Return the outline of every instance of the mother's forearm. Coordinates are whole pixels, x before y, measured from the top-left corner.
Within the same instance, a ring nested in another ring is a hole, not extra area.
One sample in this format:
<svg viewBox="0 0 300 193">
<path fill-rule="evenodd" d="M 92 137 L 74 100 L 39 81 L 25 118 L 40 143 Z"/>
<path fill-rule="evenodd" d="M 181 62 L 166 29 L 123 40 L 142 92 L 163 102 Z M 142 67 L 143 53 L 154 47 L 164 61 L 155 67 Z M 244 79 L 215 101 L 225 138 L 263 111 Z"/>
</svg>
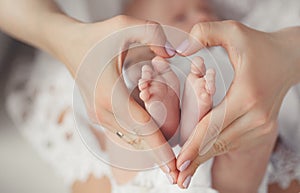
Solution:
<svg viewBox="0 0 300 193">
<path fill-rule="evenodd" d="M 291 77 L 291 83 L 294 84 L 300 83 L 300 26 L 295 26 L 293 27 L 285 28 L 276 32 L 272 33 L 275 38 L 273 39 L 280 45 L 282 53 L 284 53 L 286 57 L 284 58 L 286 61 L 285 65 L 291 72 L 291 73 L 287 75 Z"/>
<path fill-rule="evenodd" d="M 295 70 L 294 76 L 295 78 L 295 84 L 300 83 L 300 26 L 296 27 L 293 27 L 286 29 L 289 30 L 291 35 L 286 37 L 290 38 L 288 44 L 290 44 L 291 50 L 291 51 L 293 54 L 291 59 L 294 60 Z"/>
<path fill-rule="evenodd" d="M 243 157 L 237 156 L 230 154 L 232 155 L 223 155 L 215 158 L 214 163 L 212 170 L 212 184 L 213 188 L 217 190 L 221 193 L 255 193 L 257 192 L 265 171 L 265 164 L 256 164 L 257 170 L 253 165 L 252 161 L 248 161 L 253 159 L 253 157 L 247 156 L 241 156 Z"/>
<path fill-rule="evenodd" d="M 64 62 L 69 63 L 67 58 L 62 54 L 68 42 L 72 42 L 73 34 L 74 30 L 79 22 L 74 19 L 67 16 L 61 11 L 54 1 L 50 0 L 20 0 L 16 1 L 6 0 L 0 0 L 0 29 L 15 38 L 48 52 Z"/>
<path fill-rule="evenodd" d="M 269 135 L 267 135 L 261 138 L 261 143 L 256 146 L 251 147 L 247 150 L 238 150 L 216 157 L 212 169 L 212 182 L 213 188 L 217 189 L 221 193 L 253 193 L 258 192 L 259 187 L 265 175 L 266 169 L 277 138 L 277 129 Z"/>
</svg>

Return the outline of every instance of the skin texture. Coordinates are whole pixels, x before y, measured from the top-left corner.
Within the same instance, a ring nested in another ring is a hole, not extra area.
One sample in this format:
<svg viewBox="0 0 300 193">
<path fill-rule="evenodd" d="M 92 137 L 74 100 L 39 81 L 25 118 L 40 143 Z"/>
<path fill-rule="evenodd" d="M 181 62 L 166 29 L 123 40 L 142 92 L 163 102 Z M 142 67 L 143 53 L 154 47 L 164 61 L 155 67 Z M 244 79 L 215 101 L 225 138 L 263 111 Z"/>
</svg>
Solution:
<svg viewBox="0 0 300 193">
<path fill-rule="evenodd" d="M 214 164 L 214 168 L 223 169 L 217 171 L 213 169 L 213 181 L 217 181 L 214 187 L 222 192 L 230 192 L 231 188 L 227 183 L 227 179 L 220 179 L 218 176 L 219 172 L 230 174 L 230 167 L 221 167 L 222 163 L 229 163 L 229 159 L 233 163 L 241 163 L 234 166 L 235 170 L 242 169 L 242 165 L 246 165 L 252 168 L 252 174 L 246 172 L 243 178 L 237 178 L 239 177 L 234 171 L 232 177 L 241 180 L 241 187 L 236 187 L 241 190 L 249 190 L 246 192 L 256 192 L 266 167 L 267 161 L 262 164 L 254 161 L 249 157 L 258 156 L 263 160 L 268 160 L 273 148 L 277 134 L 277 126 L 276 122 L 278 114 L 283 98 L 291 86 L 299 82 L 300 64 L 300 58 L 298 53 L 300 44 L 300 39 L 298 35 L 300 31 L 299 27 L 288 28 L 277 32 L 269 33 L 262 32 L 251 29 L 235 21 L 224 21 L 222 22 L 214 22 L 200 23 L 194 26 L 190 33 L 193 38 L 189 39 L 190 45 L 184 52 L 181 52 L 182 55 L 189 55 L 204 47 L 219 46 L 223 46 L 229 55 L 230 59 L 235 71 L 235 76 L 232 84 L 223 102 L 206 115 L 196 127 L 194 133 L 190 138 L 187 143 L 188 148 L 183 148 L 177 160 L 178 167 L 186 161 L 191 160 L 190 166 L 184 171 L 179 173 L 178 183 L 181 188 L 184 179 L 188 176 L 192 176 L 199 165 L 212 157 L 227 153 L 226 156 L 218 156 Z M 248 188 L 247 179 L 253 179 L 253 186 Z M 206 139 L 216 138 L 210 142 Z M 225 120 L 222 119 L 225 111 Z M 214 124 L 209 124 L 212 119 Z M 206 147 L 204 152 L 203 150 L 204 144 Z M 273 69 L 271 74 L 269 69 Z M 257 176 L 255 179 L 253 173 Z M 201 44 L 196 43 L 198 40 Z"/>
<path fill-rule="evenodd" d="M 135 34 L 131 34 L 123 38 L 123 42 L 127 42 L 126 46 L 133 42 L 142 42 L 146 45 L 153 43 L 161 46 L 148 46 L 153 53 L 162 57 L 170 57 L 164 47 L 167 41 L 164 33 L 159 24 L 153 22 L 137 19 L 127 16 L 121 15 L 102 22 L 88 24 L 77 21 L 65 15 L 57 6 L 53 1 L 47 0 L 43 1 L 35 0 L 21 0 L 17 5 L 10 1 L 6 0 L 0 0 L 0 14 L 1 18 L 0 25 L 1 29 L 10 35 L 48 52 L 61 61 L 67 66 L 73 76 L 76 77 L 76 72 L 81 61 L 89 49 L 97 42 L 108 35 L 122 28 L 139 25 L 143 25 L 147 32 L 142 36 Z M 151 128 L 156 131 L 146 137 L 131 136 L 127 131 L 120 127 L 112 112 L 111 96 L 114 84 L 120 76 L 122 63 L 126 53 L 114 59 L 104 73 L 96 90 L 96 96 L 94 100 L 89 100 L 94 95 L 92 90 L 87 87 L 85 82 L 77 81 L 86 104 L 86 107 L 90 117 L 94 121 L 99 121 L 115 135 L 116 131 L 120 131 L 124 134 L 129 136 L 133 141 L 137 138 L 144 146 L 134 148 L 155 148 L 167 143 L 163 135 L 154 123 Z M 150 115 L 134 100 L 129 95 L 122 84 L 118 91 L 120 101 L 125 100 L 124 105 L 129 106 L 130 114 L 140 123 L 148 123 L 151 119 Z M 166 164 L 174 178 L 177 179 L 178 172 L 175 163 L 175 157 L 170 146 L 165 145 L 165 151 L 170 161 Z M 88 72 L 86 77 L 81 77 L 81 80 L 89 80 Z M 160 162 L 160 157 L 153 157 L 158 162 Z M 98 108 L 93 110 L 89 109 L 94 105 Z M 121 139 L 117 139 L 121 143 L 128 143 Z M 80 44 L 74 44 L 74 42 L 80 42 Z"/>
<path fill-rule="evenodd" d="M 174 136 L 177 131 L 179 125 L 180 117 L 180 103 L 179 99 L 180 95 L 180 85 L 179 80 L 177 76 L 172 70 L 169 63 L 164 59 L 159 57 L 155 57 L 151 62 L 153 64 L 143 66 L 141 74 L 141 79 L 139 80 L 140 98 L 144 101 L 146 109 L 160 127 L 166 139 L 169 140 Z"/>
<path fill-rule="evenodd" d="M 191 71 L 187 78 L 185 85 L 183 96 L 181 116 L 180 135 L 180 144 L 183 145 L 192 133 L 194 128 L 199 121 L 210 111 L 213 105 L 213 101 L 212 98 L 215 93 L 215 71 L 212 69 L 206 70 L 203 59 L 199 57 L 195 57 L 191 65 Z"/>
<path fill-rule="evenodd" d="M 169 62 L 159 57 L 155 57 L 152 61 L 152 65 L 144 65 L 141 71 L 141 79 L 139 80 L 140 98 L 144 101 L 146 109 L 158 124 L 164 135 L 167 140 L 173 137 L 176 132 L 179 125 L 179 120 L 181 120 L 180 131 L 180 142 L 184 143 L 192 132 L 195 126 L 201 119 L 212 107 L 212 97 L 215 92 L 215 71 L 212 69 L 206 70 L 203 59 L 199 57 L 195 58 L 191 66 L 191 71 L 187 78 L 184 91 L 183 102 L 181 110 L 181 117 L 179 111 L 179 94 L 180 86 L 178 78 L 171 68 Z"/>
<path fill-rule="evenodd" d="M 206 46 L 222 46 L 226 48 L 236 72 L 235 80 L 224 102 L 205 117 L 195 128 L 195 135 L 189 139 L 190 149 L 184 149 L 178 158 L 177 167 L 189 159 L 193 162 L 187 170 L 179 175 L 178 183 L 181 188 L 186 176 L 192 175 L 198 166 L 211 157 L 228 152 L 226 156 L 218 156 L 213 166 L 219 170 L 213 170 L 214 187 L 225 192 L 233 186 L 218 177 L 217 172 L 228 174 L 229 170 L 221 166 L 229 160 L 233 163 L 237 163 L 241 160 L 247 160 L 246 155 L 255 156 L 259 154 L 268 157 L 276 134 L 276 120 L 281 101 L 290 86 L 300 81 L 299 36 L 299 28 L 295 27 L 272 33 L 264 33 L 253 30 L 233 21 L 196 24 L 190 33 Z M 99 23 L 87 24 L 77 21 L 67 16 L 50 0 L 20 0 L 16 5 L 14 1 L 6 0 L 0 0 L 0 26 L 1 30 L 22 41 L 48 52 L 65 64 L 74 76 L 81 61 L 87 51 L 96 42 L 112 32 L 124 27 L 148 23 L 143 20 L 134 19 L 127 16 L 119 16 Z M 102 121 L 107 123 L 107 128 L 115 128 L 115 121 L 111 113 L 111 105 L 108 99 L 111 92 L 111 84 L 120 74 L 120 69 L 116 58 L 107 71 L 106 78 L 102 80 L 109 88 L 108 96 L 102 96 L 100 91 L 107 88 L 99 88 L 97 95 L 97 101 L 91 101 L 96 103 L 100 110 L 95 112 L 101 112 L 105 109 L 106 114 L 90 115 L 94 118 L 99 117 Z M 205 132 L 209 128 L 208 121 L 212 114 L 217 114 L 225 109 L 227 113 L 224 124 L 217 124 L 213 130 L 217 130 L 221 133 L 216 144 L 203 156 L 197 156 L 204 140 Z M 151 119 L 147 112 L 131 99 L 132 113 L 136 115 L 139 120 L 146 122 Z M 180 15 L 173 24 L 188 31 L 195 23 L 199 22 L 200 18 L 179 24 L 180 19 L 188 17 Z M 148 138 L 148 141 L 155 141 L 150 146 L 156 146 L 165 142 L 163 135 L 158 131 Z M 170 57 L 162 47 L 149 47 L 155 54 L 164 57 Z M 248 160 L 245 164 L 258 170 L 257 176 L 261 175 L 263 166 Z M 192 43 L 184 55 L 188 55 L 201 48 Z M 168 165 L 174 176 L 178 175 L 174 159 Z M 160 42 L 163 47 L 166 40 L 163 34 L 159 29 Z M 121 92 L 120 97 L 128 98 L 125 92 Z M 172 17 L 164 22 L 172 25 Z M 257 185 L 260 178 L 256 177 L 256 181 L 249 181 Z M 263 144 L 269 144 L 269 148 L 260 148 Z M 140 41 L 144 38 L 132 37 L 136 41 Z M 88 96 L 92 94 L 87 92 L 83 94 Z M 240 93 L 245 93 L 245 97 L 241 97 Z M 249 151 L 254 148 L 260 151 Z M 183 13 L 191 13 L 188 9 Z M 150 23 L 157 27 L 157 23 Z M 81 42 L 81 44 L 74 44 L 74 42 Z M 233 168 L 240 170 L 239 166 Z M 154 15 L 152 20 L 156 20 Z M 184 5 L 192 5 L 188 3 Z"/>
<path fill-rule="evenodd" d="M 108 193 L 112 192 L 112 188 L 111 186 L 110 179 L 106 176 L 104 176 L 98 179 L 93 176 L 90 176 L 88 180 L 86 182 L 82 182 L 78 181 L 77 182 L 73 184 L 72 189 L 73 189 L 73 193 Z"/>
</svg>

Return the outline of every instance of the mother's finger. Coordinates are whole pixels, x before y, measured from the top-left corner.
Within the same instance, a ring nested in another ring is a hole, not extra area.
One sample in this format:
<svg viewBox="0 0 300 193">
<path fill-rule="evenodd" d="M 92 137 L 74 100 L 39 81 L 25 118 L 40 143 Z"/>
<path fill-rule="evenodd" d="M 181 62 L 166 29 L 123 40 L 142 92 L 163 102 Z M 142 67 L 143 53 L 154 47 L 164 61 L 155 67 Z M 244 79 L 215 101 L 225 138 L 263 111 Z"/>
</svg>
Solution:
<svg viewBox="0 0 300 193">
<path fill-rule="evenodd" d="M 249 120 L 248 114 L 232 124 L 221 133 L 216 139 L 208 143 L 212 144 L 207 152 L 203 154 L 198 153 L 194 160 L 191 161 L 189 166 L 183 171 L 181 171 L 178 177 L 178 183 L 180 187 L 185 188 L 184 185 L 187 184 L 186 179 L 190 179 L 194 174 L 197 169 L 201 164 L 214 157 L 220 155 L 224 154 L 230 151 L 239 151 L 239 152 L 252 149 L 263 143 L 267 144 L 264 146 L 260 147 L 261 154 L 254 154 L 257 155 L 261 155 L 265 159 L 269 157 L 264 154 L 270 153 L 274 145 L 268 145 L 269 143 L 273 144 L 276 137 L 275 135 L 278 133 L 273 131 L 276 126 L 276 122 L 271 122 L 260 126 L 256 128 L 252 128 L 249 122 L 247 126 L 243 125 L 243 120 Z M 254 162 L 248 165 L 252 165 L 253 169 L 261 168 L 258 162 Z M 247 131 L 242 131 L 237 127 L 243 127 L 249 128 Z M 254 150 L 257 152 L 259 150 Z"/>
<path fill-rule="evenodd" d="M 127 43 L 140 43 L 144 44 L 149 45 L 151 49 L 155 54 L 165 58 L 167 58 L 175 55 L 175 50 L 172 46 L 167 40 L 167 38 L 162 27 L 159 23 L 153 21 L 136 19 L 128 16 L 123 15 L 119 16 L 118 15 L 121 25 L 122 28 L 126 28 L 127 32 L 125 38 L 126 36 Z"/>
<path fill-rule="evenodd" d="M 256 146 L 263 144 L 267 144 L 263 146 L 260 146 L 260 148 L 266 148 L 271 150 L 273 147 L 272 145 L 268 145 L 268 141 L 272 140 L 271 143 L 276 139 L 277 133 L 277 125 L 278 125 L 276 121 L 271 121 L 269 122 L 264 124 L 260 126 L 253 129 L 252 129 L 233 140 L 229 143 L 230 149 L 241 151 L 249 150 Z M 224 141 L 230 139 L 224 134 L 225 135 L 221 134 L 220 136 Z"/>
<path fill-rule="evenodd" d="M 214 138 L 220 133 L 229 125 L 235 120 L 242 116 L 246 111 L 246 109 L 244 109 L 235 102 L 240 100 L 238 96 L 234 95 L 230 95 L 225 97 L 223 101 L 216 107 L 209 112 L 196 126 L 193 132 L 186 143 L 184 145 L 177 159 L 177 166 L 179 170 L 181 166 L 185 161 L 192 160 L 195 156 L 193 150 L 199 152 L 207 142 L 212 140 Z"/>
<path fill-rule="evenodd" d="M 271 154 L 277 137 L 276 129 L 272 129 L 272 134 L 266 134 L 272 124 L 267 124 L 252 130 L 246 133 L 242 136 L 236 140 L 231 142 L 229 146 L 234 149 L 230 149 L 230 153 L 218 156 L 214 159 L 214 163 L 212 169 L 212 174 L 213 186 L 217 189 L 222 189 L 219 182 L 230 183 L 235 183 L 235 181 L 226 179 L 229 172 L 232 179 L 239 179 L 239 183 L 235 190 L 247 190 L 250 192 L 256 192 L 260 185 L 266 170 L 269 160 Z M 245 171 L 245 166 L 248 172 L 244 172 L 242 176 L 240 171 Z"/>
<path fill-rule="evenodd" d="M 191 55 L 195 53 L 204 47 L 221 46 L 225 48 L 229 54 L 229 57 L 233 60 L 235 60 L 233 52 L 232 47 L 238 48 L 238 44 L 242 44 L 243 37 L 242 39 L 242 31 L 245 27 L 244 25 L 238 22 L 229 20 L 227 21 L 206 22 L 195 24 L 191 31 L 189 38 L 183 42 L 181 45 L 176 48 L 176 51 L 182 55 L 186 56 Z M 233 50 L 237 52 L 237 49 Z"/>
<path fill-rule="evenodd" d="M 215 139 L 216 140 L 212 140 L 212 145 L 210 149 L 205 153 L 200 155 L 199 152 L 197 155 L 194 160 L 191 161 L 189 166 L 183 171 L 179 173 L 178 179 L 177 182 L 180 188 L 187 188 L 188 184 L 189 184 L 192 177 L 200 165 L 204 163 L 210 159 L 216 156 L 224 154 L 229 151 L 232 150 L 233 146 L 229 143 L 232 139 L 224 140 L 221 136 L 222 134 Z M 253 130 L 250 134 L 254 134 Z M 255 137 L 257 137 L 257 133 L 255 133 Z M 252 136 L 251 140 L 255 139 Z M 248 135 L 245 137 L 249 137 Z"/>
<path fill-rule="evenodd" d="M 99 116 L 99 122 L 111 131 L 114 136 L 112 141 L 124 141 L 125 143 L 116 143 L 113 150 L 117 155 L 118 159 L 115 160 L 122 162 L 119 164 L 129 164 L 127 169 L 148 169 L 155 164 L 161 167 L 168 176 L 168 178 L 172 177 L 173 183 L 176 183 L 178 172 L 175 163 L 175 156 L 170 146 L 157 126 L 150 116 L 130 95 L 121 76 L 112 87 L 113 89 L 111 95 L 111 105 L 107 106 L 106 111 L 98 112 L 101 116 L 101 119 Z M 125 161 L 124 157 L 128 159 L 132 158 L 131 162 Z M 128 148 L 128 145 L 132 147 L 134 148 Z M 140 165 L 135 163 L 140 163 Z"/>
<path fill-rule="evenodd" d="M 180 188 L 187 188 L 189 182 L 199 166 L 210 159 L 218 155 L 224 154 L 225 153 L 231 150 L 232 146 L 230 146 L 230 142 L 234 139 L 224 139 L 221 132 L 221 134 L 215 139 L 213 139 L 207 143 L 211 144 L 208 149 L 204 154 L 200 154 L 200 151 L 194 150 L 194 159 L 189 162 L 190 163 L 185 169 L 180 171 L 177 182 Z"/>
<path fill-rule="evenodd" d="M 260 110 L 255 109 L 251 110 L 251 111 L 235 120 L 234 122 L 229 125 L 224 129 L 223 130 L 217 138 L 221 141 L 225 141 L 232 145 L 233 141 L 241 141 L 238 139 L 244 139 L 241 137 L 248 133 L 257 128 L 264 128 L 270 124 L 268 120 L 268 117 L 261 113 Z M 210 141 L 210 142 L 206 144 L 203 148 L 203 150 L 210 148 L 214 142 L 215 141 Z M 260 129 L 262 133 L 264 130 Z"/>
<path fill-rule="evenodd" d="M 159 166 L 166 175 L 169 180 L 172 180 L 172 183 L 176 183 L 178 174 L 176 166 L 175 156 L 169 144 L 166 142 L 164 137 L 160 130 L 158 130 L 154 133 L 150 135 L 146 136 L 141 136 L 130 133 L 119 125 L 112 114 L 109 112 L 110 114 L 105 115 L 107 120 L 109 121 L 109 124 L 102 125 L 110 131 L 107 136 L 109 140 L 108 151 L 111 157 L 110 160 L 112 165 L 130 170 L 144 170 L 149 169 L 155 167 L 155 165 Z"/>
<path fill-rule="evenodd" d="M 187 176 L 182 175 L 181 173 L 185 171 L 192 164 L 197 166 L 197 160 L 196 160 L 199 155 L 206 155 L 203 157 L 208 159 L 214 156 L 215 152 L 208 151 L 212 147 L 207 147 L 204 150 L 203 148 L 206 144 L 213 140 L 229 125 L 235 120 L 242 116 L 245 112 L 240 106 L 236 104 L 237 97 L 233 96 L 230 97 L 226 96 L 222 103 L 215 108 L 202 119 L 198 124 L 190 137 L 183 147 L 177 159 L 177 167 L 180 172 L 180 178 L 178 178 L 178 184 L 182 187 L 187 184 L 186 180 L 190 178 L 191 175 Z M 221 143 L 217 144 L 218 148 L 222 148 L 225 150 Z"/>
</svg>

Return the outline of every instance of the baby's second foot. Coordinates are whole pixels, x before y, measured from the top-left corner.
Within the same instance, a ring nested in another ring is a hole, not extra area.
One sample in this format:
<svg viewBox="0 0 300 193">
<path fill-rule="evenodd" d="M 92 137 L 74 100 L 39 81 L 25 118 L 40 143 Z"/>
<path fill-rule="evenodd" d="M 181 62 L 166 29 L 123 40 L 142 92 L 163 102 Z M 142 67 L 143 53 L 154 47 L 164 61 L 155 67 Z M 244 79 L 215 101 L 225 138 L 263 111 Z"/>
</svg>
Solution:
<svg viewBox="0 0 300 193">
<path fill-rule="evenodd" d="M 185 87 L 183 95 L 181 111 L 180 136 L 180 144 L 183 145 L 192 133 L 195 127 L 200 120 L 211 110 L 213 103 L 212 97 L 215 93 L 215 69 L 210 69 L 206 70 L 203 59 L 200 57 L 195 57 L 191 65 L 191 71 L 186 80 Z"/>
<path fill-rule="evenodd" d="M 180 86 L 179 79 L 170 67 L 170 65 L 167 61 L 160 57 L 155 57 L 152 61 L 152 65 L 147 65 L 143 66 L 142 70 L 142 74 L 141 78 L 139 82 L 140 98 L 144 101 L 146 109 L 159 126 L 165 137 L 168 140 L 172 138 L 175 135 L 179 125 L 180 117 L 180 103 L 179 98 Z"/>
</svg>

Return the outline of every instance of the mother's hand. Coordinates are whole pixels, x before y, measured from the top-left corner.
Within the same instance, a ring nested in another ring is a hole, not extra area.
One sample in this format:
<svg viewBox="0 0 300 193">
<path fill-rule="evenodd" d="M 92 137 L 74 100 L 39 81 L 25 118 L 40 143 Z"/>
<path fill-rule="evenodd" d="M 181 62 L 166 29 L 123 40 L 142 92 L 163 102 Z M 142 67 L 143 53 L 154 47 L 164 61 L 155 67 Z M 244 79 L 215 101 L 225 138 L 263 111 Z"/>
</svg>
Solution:
<svg viewBox="0 0 300 193">
<path fill-rule="evenodd" d="M 53 0 L 20 0 L 17 5 L 11 1 L 2 1 L 0 3 L 0 29 L 20 40 L 24 41 L 53 55 L 66 65 L 72 74 L 76 79 L 80 89 L 81 93 L 84 97 L 90 115 L 95 121 L 99 121 L 112 131 L 119 136 L 131 136 L 133 140 L 139 137 L 137 135 L 127 135 L 128 131 L 119 131 L 123 133 L 116 133 L 116 130 L 121 129 L 120 125 L 116 118 L 112 112 L 112 105 L 111 98 L 113 91 L 113 84 L 121 77 L 122 56 L 120 60 L 114 59 L 110 61 L 108 66 L 99 60 L 83 72 L 81 66 L 79 65 L 87 52 L 95 44 L 106 37 L 125 28 L 131 28 L 135 26 L 140 26 L 137 31 L 131 29 L 131 33 L 122 34 L 125 36 L 115 38 L 118 40 L 113 42 L 98 52 L 98 60 L 107 57 L 106 53 L 111 49 L 121 49 L 120 43 L 126 46 L 133 42 L 139 42 L 150 47 L 155 54 L 164 57 L 169 57 L 175 54 L 174 50 L 164 48 L 168 46 L 164 33 L 159 24 L 136 19 L 125 16 L 118 16 L 102 22 L 94 23 L 83 23 L 66 15 L 56 4 Z M 127 124 L 134 127 L 135 123 L 139 122 L 139 124 L 147 122 L 151 119 L 144 109 L 138 105 L 135 101 L 130 98 L 123 85 L 119 84 L 120 90 L 115 89 L 119 104 L 118 109 L 128 109 L 130 105 L 130 114 L 135 118 L 136 122 L 124 121 Z M 170 168 L 163 171 L 169 171 L 173 174 L 174 182 L 177 177 L 174 155 L 170 147 L 155 124 L 152 124 L 153 131 L 150 135 L 141 137 L 141 141 L 145 142 L 147 147 L 153 148 L 163 146 L 166 152 L 158 156 L 157 161 L 161 161 L 162 155 L 169 155 L 170 161 L 167 165 Z M 100 82 L 89 82 L 90 79 L 97 78 L 94 73 L 105 67 Z M 118 121 L 123 121 L 121 116 Z"/>
<path fill-rule="evenodd" d="M 82 95 L 85 100 L 89 115 L 95 123 L 99 124 L 111 131 L 108 137 L 117 145 L 113 151 L 119 151 L 113 155 L 118 157 L 112 165 L 122 164 L 120 161 L 126 157 L 125 165 L 121 165 L 118 167 L 129 169 L 143 169 L 138 166 L 133 168 L 141 157 L 131 160 L 131 165 L 126 165 L 130 161 L 126 158 L 135 157 L 134 150 L 127 151 L 130 146 L 143 150 L 140 155 L 144 155 L 148 152 L 154 155 L 153 160 L 148 162 L 156 163 L 160 165 L 165 164 L 166 166 L 162 168 L 164 172 L 171 175 L 173 183 L 176 183 L 178 173 L 175 162 L 175 155 L 156 124 L 152 120 L 148 113 L 131 97 L 124 83 L 122 75 L 122 66 L 127 53 L 126 49 L 133 43 L 139 43 L 150 48 L 154 54 L 167 58 L 174 55 L 175 51 L 170 48 L 165 35 L 160 25 L 154 22 L 139 20 L 126 16 L 121 15 L 113 18 L 106 21 L 93 24 L 84 24 L 78 31 L 79 37 L 71 50 L 67 51 L 66 55 L 72 63 L 76 64 L 83 57 L 79 53 L 86 52 L 91 49 L 81 64 L 77 66 L 72 71 L 73 65 L 70 70 L 73 72 Z M 130 154 L 124 154 L 126 151 Z M 150 165 L 144 166 L 149 168 Z"/>
<path fill-rule="evenodd" d="M 225 48 L 229 56 L 235 72 L 235 76 L 231 86 L 226 96 L 222 102 L 200 121 L 190 138 L 186 143 L 177 159 L 177 169 L 183 164 L 190 165 L 185 170 L 180 172 L 178 179 L 179 186 L 183 187 L 188 183 L 184 181 L 192 176 L 199 165 L 204 162 L 213 157 L 233 150 L 242 151 L 250 149 L 265 142 L 267 136 L 272 136 L 276 131 L 276 122 L 279 110 L 284 97 L 291 86 L 300 81 L 300 57 L 299 53 L 300 49 L 300 28 L 298 27 L 285 29 L 277 32 L 269 33 L 254 30 L 240 23 L 233 21 L 225 21 L 221 22 L 215 22 L 201 23 L 194 26 L 190 34 L 189 44 L 180 47 L 180 53 L 183 55 L 191 55 L 203 47 L 220 46 Z"/>
</svg>

